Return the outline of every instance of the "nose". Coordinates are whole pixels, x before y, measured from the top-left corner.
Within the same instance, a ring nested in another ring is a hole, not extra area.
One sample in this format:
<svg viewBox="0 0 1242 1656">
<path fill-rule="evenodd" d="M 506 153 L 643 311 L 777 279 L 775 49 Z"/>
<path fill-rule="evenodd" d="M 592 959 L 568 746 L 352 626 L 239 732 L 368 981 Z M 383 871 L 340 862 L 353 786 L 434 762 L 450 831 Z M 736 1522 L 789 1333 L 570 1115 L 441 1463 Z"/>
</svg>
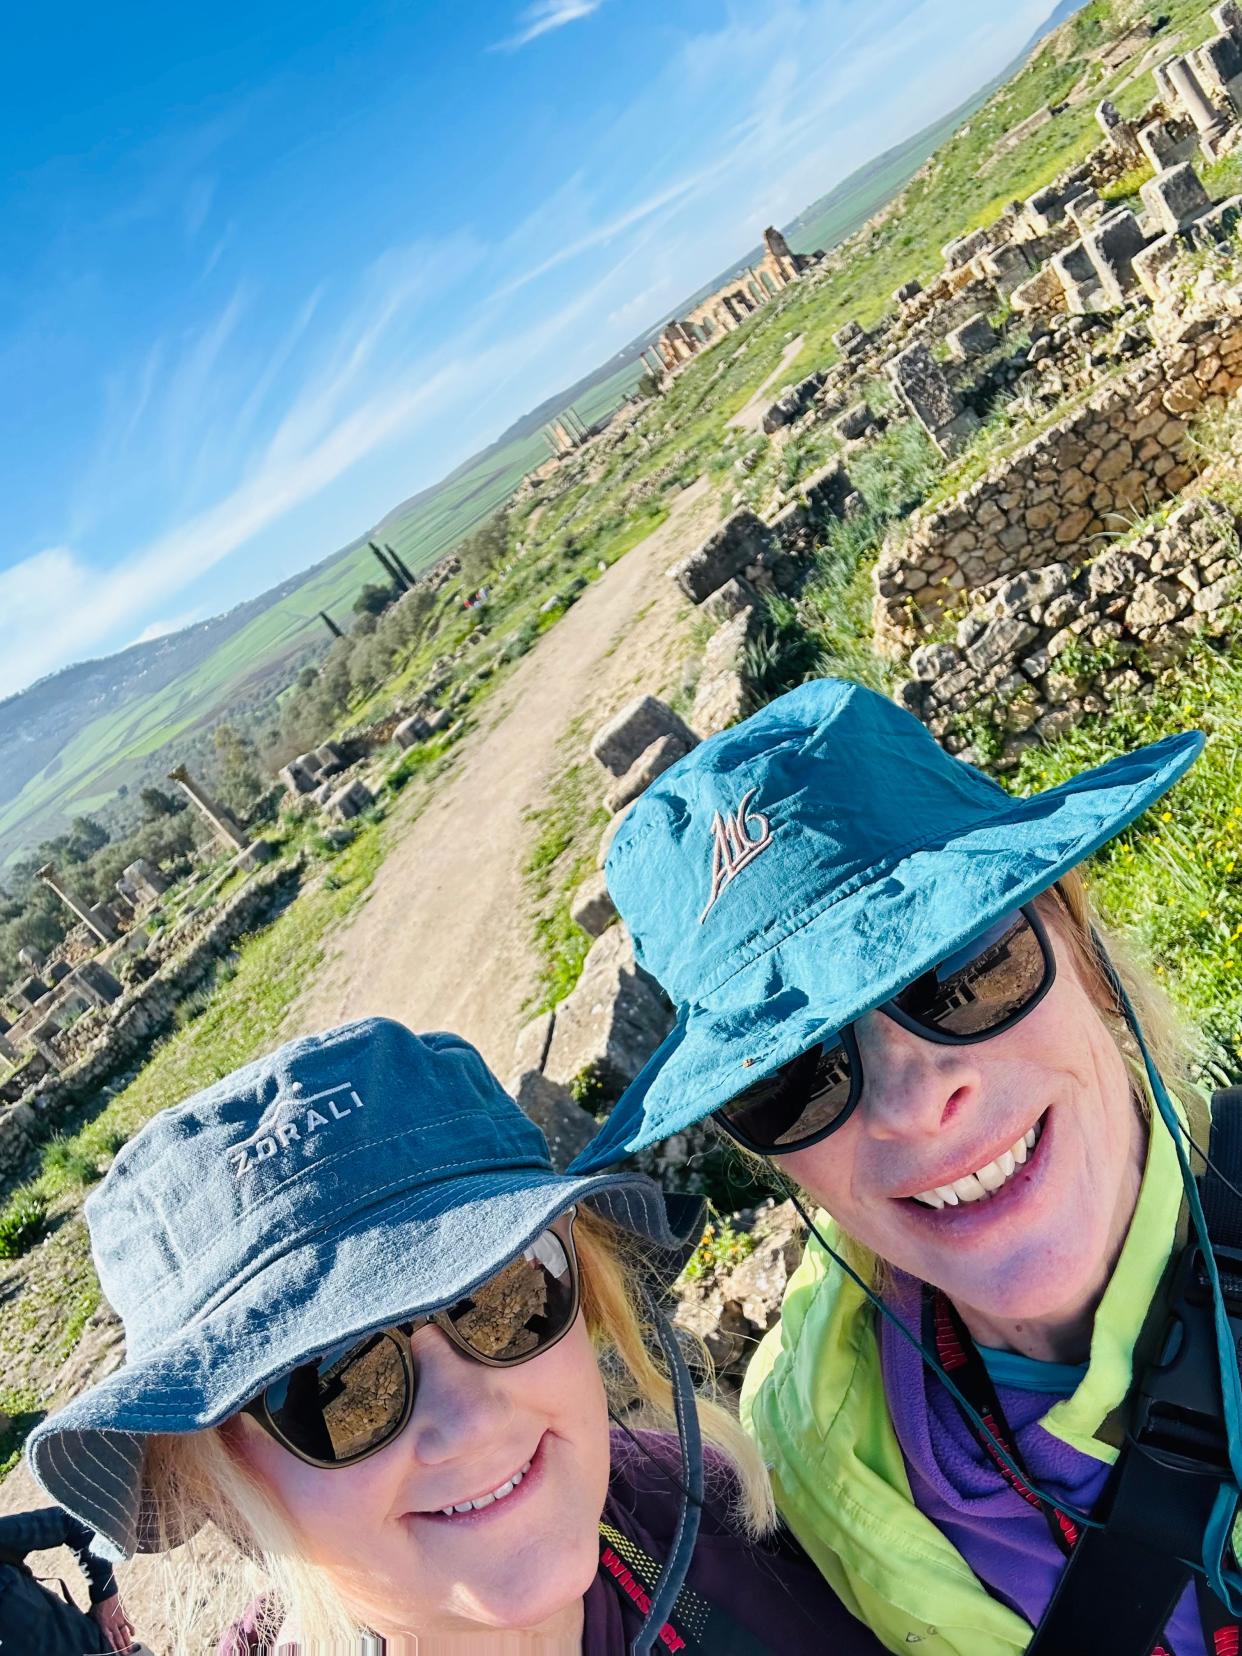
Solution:
<svg viewBox="0 0 1242 1656">
<path fill-rule="evenodd" d="M 875 1139 L 910 1140 L 934 1136 L 949 1126 L 981 1091 L 981 1078 L 971 1045 L 947 1045 L 922 1038 L 877 1010 L 869 1013 L 854 1026 L 861 1059 L 863 1082 L 859 1105 L 864 1130 Z"/>
<path fill-rule="evenodd" d="M 473 1361 L 456 1348 L 440 1328 L 430 1324 L 416 1331 L 411 1342 L 417 1376 L 415 1405 L 407 1430 L 412 1435 L 411 1446 L 419 1462 L 429 1466 L 447 1463 L 465 1455 L 475 1455 L 508 1429 L 515 1409 L 504 1371 Z"/>
</svg>

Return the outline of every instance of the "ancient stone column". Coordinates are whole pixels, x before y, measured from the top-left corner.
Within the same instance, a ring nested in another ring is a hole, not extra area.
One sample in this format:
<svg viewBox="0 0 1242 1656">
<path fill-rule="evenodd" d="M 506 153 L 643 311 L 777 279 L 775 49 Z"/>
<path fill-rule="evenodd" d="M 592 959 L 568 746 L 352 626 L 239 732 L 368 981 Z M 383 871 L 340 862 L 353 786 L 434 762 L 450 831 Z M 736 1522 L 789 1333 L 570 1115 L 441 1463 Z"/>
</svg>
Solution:
<svg viewBox="0 0 1242 1656">
<path fill-rule="evenodd" d="M 1201 146 L 1209 157 L 1214 156 L 1217 146 L 1228 130 L 1229 124 L 1216 106 L 1211 102 L 1187 58 L 1173 59 L 1168 66 L 1169 79 L 1179 101 L 1194 124 L 1200 138 Z"/>
<path fill-rule="evenodd" d="M 114 942 L 118 935 L 115 928 L 110 927 L 102 915 L 92 914 L 92 910 L 74 896 L 59 882 L 54 865 L 49 862 L 37 870 L 37 876 L 75 915 L 103 944 Z"/>
<path fill-rule="evenodd" d="M 178 784 L 211 825 L 217 836 L 238 851 L 245 850 L 248 843 L 242 831 L 229 813 L 214 801 L 189 774 L 184 766 L 177 766 L 167 777 Z"/>
</svg>

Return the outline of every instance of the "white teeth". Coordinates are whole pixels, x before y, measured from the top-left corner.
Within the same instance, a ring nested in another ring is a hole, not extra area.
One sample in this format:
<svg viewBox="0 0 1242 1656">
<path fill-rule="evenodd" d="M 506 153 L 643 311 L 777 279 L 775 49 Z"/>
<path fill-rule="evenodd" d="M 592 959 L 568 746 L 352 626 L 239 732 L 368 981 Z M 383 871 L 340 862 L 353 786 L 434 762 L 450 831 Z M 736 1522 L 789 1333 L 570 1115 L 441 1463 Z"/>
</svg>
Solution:
<svg viewBox="0 0 1242 1656">
<path fill-rule="evenodd" d="M 949 1185 L 939 1186 L 917 1194 L 913 1199 L 934 1209 L 974 1203 L 998 1191 L 1026 1161 L 1039 1136 L 1040 1128 L 1038 1124 L 993 1161 Z"/>
<path fill-rule="evenodd" d="M 492 1492 L 473 1500 L 444 1507 L 440 1510 L 446 1516 L 481 1509 L 506 1498 L 521 1482 L 523 1478 L 530 1470 L 531 1462 L 527 1462 L 512 1478 L 504 1483 Z"/>
</svg>

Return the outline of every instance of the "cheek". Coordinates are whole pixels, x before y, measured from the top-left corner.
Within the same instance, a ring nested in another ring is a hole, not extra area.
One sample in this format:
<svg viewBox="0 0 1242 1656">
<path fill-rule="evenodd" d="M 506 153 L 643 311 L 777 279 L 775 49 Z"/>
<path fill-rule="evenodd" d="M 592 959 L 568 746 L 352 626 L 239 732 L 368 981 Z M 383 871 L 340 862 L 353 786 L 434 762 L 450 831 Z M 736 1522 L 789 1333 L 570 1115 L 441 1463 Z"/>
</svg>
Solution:
<svg viewBox="0 0 1242 1656">
<path fill-rule="evenodd" d="M 853 1117 L 835 1133 L 809 1148 L 781 1158 L 777 1166 L 839 1222 L 857 1235 L 853 1220 L 860 1211 L 865 1213 L 865 1204 L 860 1204 L 854 1196 L 853 1189 L 862 1140 L 861 1115 L 856 1111 Z"/>
<path fill-rule="evenodd" d="M 310 1560 L 329 1567 L 365 1554 L 374 1543 L 375 1526 L 368 1522 L 368 1515 L 388 1510 L 383 1485 L 387 1457 L 381 1454 L 354 1466 L 329 1470 L 306 1465 L 257 1429 L 234 1448 L 245 1467 L 257 1478 L 277 1507 L 297 1532 Z"/>
</svg>

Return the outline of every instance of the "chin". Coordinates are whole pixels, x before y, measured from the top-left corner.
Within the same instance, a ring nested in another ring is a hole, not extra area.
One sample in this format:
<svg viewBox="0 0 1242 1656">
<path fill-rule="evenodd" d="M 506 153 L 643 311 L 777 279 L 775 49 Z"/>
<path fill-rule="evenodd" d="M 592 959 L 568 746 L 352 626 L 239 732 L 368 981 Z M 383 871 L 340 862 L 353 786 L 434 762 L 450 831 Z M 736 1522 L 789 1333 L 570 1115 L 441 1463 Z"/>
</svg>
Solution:
<svg viewBox="0 0 1242 1656">
<path fill-rule="evenodd" d="M 562 1560 L 550 1580 L 547 1570 L 539 1572 L 538 1578 L 498 1582 L 474 1590 L 471 1595 L 473 1602 L 472 1617 L 482 1625 L 500 1631 L 520 1632 L 539 1628 L 582 1599 L 596 1573 L 598 1557 L 592 1548 L 586 1569 L 572 1569 Z"/>
</svg>

